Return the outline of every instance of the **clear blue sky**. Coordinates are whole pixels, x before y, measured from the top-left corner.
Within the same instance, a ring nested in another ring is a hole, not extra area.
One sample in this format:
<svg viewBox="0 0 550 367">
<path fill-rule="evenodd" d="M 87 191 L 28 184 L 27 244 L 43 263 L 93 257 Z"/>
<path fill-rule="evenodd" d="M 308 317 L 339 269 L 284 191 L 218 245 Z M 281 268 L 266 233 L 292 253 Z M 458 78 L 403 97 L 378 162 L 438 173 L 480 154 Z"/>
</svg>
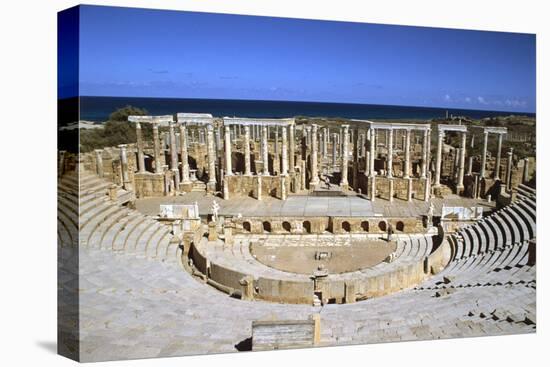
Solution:
<svg viewBox="0 0 550 367">
<path fill-rule="evenodd" d="M 108 7 L 82 6 L 80 16 L 80 95 L 282 100 L 386 104 L 529 112 L 536 110 L 535 35 L 497 32 L 488 32 L 262 17 Z"/>
</svg>

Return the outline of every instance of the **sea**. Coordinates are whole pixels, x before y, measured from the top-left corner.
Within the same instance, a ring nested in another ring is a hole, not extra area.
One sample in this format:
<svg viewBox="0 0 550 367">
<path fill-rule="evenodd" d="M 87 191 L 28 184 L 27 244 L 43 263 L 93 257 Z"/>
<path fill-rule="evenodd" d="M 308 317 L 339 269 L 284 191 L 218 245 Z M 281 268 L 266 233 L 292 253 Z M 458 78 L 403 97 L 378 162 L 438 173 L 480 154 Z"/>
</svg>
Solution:
<svg viewBox="0 0 550 367">
<path fill-rule="evenodd" d="M 171 115 L 179 112 L 202 113 L 208 113 L 218 117 L 284 118 L 298 116 L 361 119 L 377 119 L 381 120 L 394 119 L 428 120 L 454 116 L 462 116 L 477 119 L 489 117 L 506 116 L 511 114 L 535 117 L 533 113 L 519 113 L 507 111 L 493 111 L 407 106 L 364 104 L 312 102 L 248 100 L 212 99 L 161 98 L 115 97 L 102 97 L 80 96 L 80 120 L 99 122 L 106 121 L 111 113 L 117 109 L 129 105 L 144 109 L 151 115 Z"/>
</svg>

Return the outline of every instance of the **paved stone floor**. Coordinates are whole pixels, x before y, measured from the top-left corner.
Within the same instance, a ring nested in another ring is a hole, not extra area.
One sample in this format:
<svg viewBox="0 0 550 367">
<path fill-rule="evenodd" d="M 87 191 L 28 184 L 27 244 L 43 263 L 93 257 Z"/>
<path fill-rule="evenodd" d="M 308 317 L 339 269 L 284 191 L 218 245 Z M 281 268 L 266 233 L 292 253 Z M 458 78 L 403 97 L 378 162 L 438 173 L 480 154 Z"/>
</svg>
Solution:
<svg viewBox="0 0 550 367">
<path fill-rule="evenodd" d="M 194 279 L 177 265 L 147 259 L 129 254 L 89 248 L 80 250 L 80 282 L 79 287 L 81 354 L 82 361 L 96 361 L 212 353 L 237 352 L 241 343 L 251 336 L 251 321 L 258 320 L 306 319 L 313 313 L 321 313 L 321 345 L 385 342 L 534 332 L 536 326 L 517 321 L 506 321 L 507 315 L 516 305 L 523 306 L 530 301 L 535 308 L 535 290 L 527 287 L 510 285 L 464 288 L 444 297 L 434 297 L 435 290 L 407 290 L 388 296 L 345 305 L 327 305 L 323 307 L 277 304 L 258 301 L 252 302 L 234 299 Z M 498 319 L 479 315 L 490 315 L 496 312 L 502 316 Z"/>
<path fill-rule="evenodd" d="M 236 215 L 240 213 L 243 216 L 346 216 L 369 217 L 379 216 L 390 217 L 405 217 L 426 215 L 429 209 L 429 203 L 417 199 L 410 202 L 398 199 L 391 202 L 379 198 L 373 202 L 358 195 L 352 195 L 340 197 L 328 197 L 310 196 L 306 194 L 289 196 L 285 201 L 269 197 L 259 201 L 253 198 L 244 196 L 236 196 L 229 200 L 225 200 L 197 192 L 192 192 L 179 196 L 140 199 L 135 202 L 137 210 L 148 215 L 159 215 L 159 204 L 184 204 L 198 202 L 200 215 L 211 214 L 211 206 L 214 199 L 220 204 L 219 215 Z M 486 210 L 490 210 L 494 207 L 494 203 L 488 203 L 484 200 L 463 198 L 455 195 L 444 199 L 433 199 L 435 210 L 435 215 L 439 215 L 443 205 L 450 206 L 481 206 Z"/>
</svg>

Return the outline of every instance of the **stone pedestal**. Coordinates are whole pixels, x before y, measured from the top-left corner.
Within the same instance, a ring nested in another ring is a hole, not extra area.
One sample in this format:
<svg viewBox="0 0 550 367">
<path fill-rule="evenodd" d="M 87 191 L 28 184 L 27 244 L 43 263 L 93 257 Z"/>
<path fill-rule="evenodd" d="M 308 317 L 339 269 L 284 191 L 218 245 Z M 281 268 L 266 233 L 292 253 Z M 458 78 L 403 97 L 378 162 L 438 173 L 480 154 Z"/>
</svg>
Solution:
<svg viewBox="0 0 550 367">
<path fill-rule="evenodd" d="M 355 288 L 355 283 L 351 282 L 346 282 L 345 285 L 345 302 L 346 304 L 351 303 L 355 303 L 356 301 Z"/>
<path fill-rule="evenodd" d="M 242 296 L 242 300 L 251 301 L 254 299 L 254 280 L 252 276 L 251 275 L 247 275 L 240 280 L 239 283 L 241 286 Z"/>
<path fill-rule="evenodd" d="M 431 173 L 428 172 L 426 179 L 424 179 L 424 201 L 427 202 L 430 200 L 431 187 Z"/>
<path fill-rule="evenodd" d="M 224 177 L 223 182 L 223 196 L 224 200 L 229 200 L 230 197 L 229 192 L 228 178 L 226 177 Z"/>
<path fill-rule="evenodd" d="M 117 201 L 118 197 L 118 187 L 114 184 L 110 186 L 108 191 L 109 195 L 109 199 L 114 202 Z"/>
<path fill-rule="evenodd" d="M 208 241 L 217 241 L 218 239 L 218 235 L 217 231 L 216 224 L 215 222 L 209 222 L 208 225 Z"/>
<path fill-rule="evenodd" d="M 287 198 L 287 185 L 286 180 L 287 182 L 287 176 L 280 176 L 280 199 L 282 200 L 286 200 Z"/>
<path fill-rule="evenodd" d="M 226 218 L 224 224 L 223 228 L 224 234 L 224 245 L 232 247 L 234 244 L 234 239 L 233 234 L 234 224 L 230 219 Z"/>
<path fill-rule="evenodd" d="M 256 176 L 255 193 L 255 198 L 258 200 L 262 200 L 262 177 L 263 176 L 260 175 Z"/>
<path fill-rule="evenodd" d="M 371 201 L 375 201 L 376 193 L 376 180 L 375 175 L 373 175 L 369 178 L 370 182 L 370 199 Z"/>
</svg>

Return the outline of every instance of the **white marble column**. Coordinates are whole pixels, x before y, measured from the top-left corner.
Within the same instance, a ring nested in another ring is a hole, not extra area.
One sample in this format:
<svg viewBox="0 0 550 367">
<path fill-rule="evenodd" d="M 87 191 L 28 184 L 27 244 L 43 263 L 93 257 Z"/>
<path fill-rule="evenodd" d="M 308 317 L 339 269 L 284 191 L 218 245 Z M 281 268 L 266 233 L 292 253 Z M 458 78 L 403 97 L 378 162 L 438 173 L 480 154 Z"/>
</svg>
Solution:
<svg viewBox="0 0 550 367">
<path fill-rule="evenodd" d="M 274 144 L 273 165 L 273 174 L 276 175 L 280 175 L 281 173 L 281 158 L 280 154 L 279 135 L 279 126 L 274 126 Z M 269 133 L 268 136 L 269 138 Z"/>
<path fill-rule="evenodd" d="M 131 190 L 128 169 L 127 148 L 127 144 L 122 144 L 117 146 L 120 148 L 120 156 L 121 166 L 122 178 L 123 186 L 125 190 Z"/>
<path fill-rule="evenodd" d="M 393 137 L 394 133 L 393 129 L 389 129 L 386 136 L 388 137 L 387 152 L 387 177 L 392 179 L 393 175 Z"/>
<path fill-rule="evenodd" d="M 522 179 L 522 183 L 525 184 L 529 181 L 529 160 L 528 158 L 524 158 L 524 162 Z"/>
<path fill-rule="evenodd" d="M 342 155 L 341 159 L 342 163 L 341 172 L 342 175 L 340 184 L 343 188 L 347 188 L 349 186 L 348 177 L 348 164 L 349 152 L 348 148 L 349 144 L 349 125 L 343 125 L 343 134 Z"/>
<path fill-rule="evenodd" d="M 488 135 L 488 131 L 484 131 L 484 141 L 482 154 L 482 158 L 480 174 L 480 179 L 481 179 L 485 178 L 486 162 L 487 153 Z"/>
<path fill-rule="evenodd" d="M 225 132 L 224 140 L 225 152 L 225 175 L 229 176 L 233 175 L 232 170 L 231 142 L 231 138 L 230 125 L 226 125 L 224 126 Z"/>
<path fill-rule="evenodd" d="M 500 179 L 500 171 L 501 159 L 502 141 L 503 137 L 502 134 L 498 134 L 497 154 L 496 157 L 495 169 L 494 178 L 496 179 Z"/>
<path fill-rule="evenodd" d="M 208 170 L 208 178 L 209 176 L 208 185 L 207 184 L 209 192 L 215 191 L 217 182 L 216 175 L 216 170 L 215 163 L 216 157 L 213 128 L 212 124 L 207 124 L 207 131 L 206 138 L 207 142 Z"/>
<path fill-rule="evenodd" d="M 428 141 L 430 137 L 429 134 L 429 129 L 424 130 L 424 131 L 422 147 L 422 153 L 421 174 L 421 178 L 425 179 L 426 177 L 427 172 L 428 156 Z"/>
<path fill-rule="evenodd" d="M 282 167 L 281 174 L 284 176 L 288 174 L 288 149 L 287 144 L 288 146 L 287 137 L 287 127 L 283 126 L 281 130 L 282 138 L 282 147 L 281 151 L 282 161 Z"/>
<path fill-rule="evenodd" d="M 103 162 L 102 156 L 103 150 L 101 149 L 95 149 L 96 163 L 96 172 L 99 177 L 102 178 L 104 177 Z"/>
<path fill-rule="evenodd" d="M 410 146 L 411 130 L 407 128 L 405 138 L 405 148 L 404 146 L 405 152 L 405 161 L 404 174 L 404 178 L 408 179 L 410 176 Z"/>
<path fill-rule="evenodd" d="M 262 125 L 261 129 L 262 129 L 261 143 L 262 149 L 263 172 L 264 177 L 265 176 L 269 176 L 270 175 L 269 168 L 269 159 L 268 138 L 268 130 L 266 125 Z"/>
<path fill-rule="evenodd" d="M 295 168 L 295 126 L 296 125 L 292 124 L 288 126 L 289 130 L 289 168 L 290 172 L 294 172 Z"/>
<path fill-rule="evenodd" d="M 162 173 L 161 154 L 159 135 L 159 123 L 157 122 L 152 122 L 153 134 L 154 153 L 155 167 L 155 173 Z"/>
<path fill-rule="evenodd" d="M 311 141 L 310 157 L 311 169 L 311 177 L 310 186 L 319 184 L 318 165 L 318 145 L 317 147 L 318 142 L 317 135 L 318 129 L 318 125 L 313 124 L 311 128 L 311 137 L 310 141 Z"/>
<path fill-rule="evenodd" d="M 459 167 L 458 174 L 457 191 L 459 191 L 464 188 L 463 180 L 464 178 L 465 168 L 466 146 L 467 133 L 466 132 L 462 132 L 462 137 L 461 141 L 460 154 Z"/>
<path fill-rule="evenodd" d="M 323 158 L 326 158 L 328 153 L 328 127 L 324 127 L 323 130 L 323 136 L 322 134 L 323 140 L 323 148 L 322 150 Z"/>
<path fill-rule="evenodd" d="M 370 133 L 370 142 L 369 157 L 370 161 L 369 166 L 369 176 L 374 178 L 375 174 L 375 166 L 376 146 L 376 130 L 373 128 L 371 128 Z"/>
<path fill-rule="evenodd" d="M 252 174 L 251 171 L 250 149 L 250 126 L 245 124 L 244 129 L 244 149 L 245 171 L 245 175 L 249 176 Z"/>
<path fill-rule="evenodd" d="M 170 122 L 169 129 L 169 136 L 170 142 L 169 142 L 171 162 L 170 167 L 174 177 L 175 190 L 177 191 L 179 190 L 180 176 L 178 165 L 178 157 L 176 140 L 175 129 L 175 124 Z"/>
<path fill-rule="evenodd" d="M 506 185 L 506 190 L 511 190 L 512 186 L 512 181 L 511 183 L 512 175 L 513 155 L 513 148 L 510 148 L 507 154 L 508 156 L 507 164 L 506 177 L 506 181 L 505 179 Z"/>
<path fill-rule="evenodd" d="M 136 122 L 136 133 L 138 161 L 138 169 L 139 173 L 146 173 L 144 158 L 144 154 L 143 149 L 144 149 L 143 142 L 143 138 L 141 124 L 138 122 Z"/>
<path fill-rule="evenodd" d="M 337 133 L 333 133 L 332 136 L 333 145 L 332 146 L 332 163 L 333 169 L 336 168 L 337 164 L 337 152 L 338 146 L 337 142 L 338 138 L 338 134 Z"/>
<path fill-rule="evenodd" d="M 445 133 L 442 129 L 438 133 L 438 138 L 437 153 L 436 158 L 435 175 L 434 186 L 439 188 L 440 184 L 441 168 L 442 156 L 443 138 L 444 140 Z"/>
<path fill-rule="evenodd" d="M 187 130 L 185 124 L 181 123 L 179 126 L 180 132 L 180 151 L 182 163 L 182 184 L 190 184 L 190 173 L 188 159 L 188 143 Z"/>
</svg>

